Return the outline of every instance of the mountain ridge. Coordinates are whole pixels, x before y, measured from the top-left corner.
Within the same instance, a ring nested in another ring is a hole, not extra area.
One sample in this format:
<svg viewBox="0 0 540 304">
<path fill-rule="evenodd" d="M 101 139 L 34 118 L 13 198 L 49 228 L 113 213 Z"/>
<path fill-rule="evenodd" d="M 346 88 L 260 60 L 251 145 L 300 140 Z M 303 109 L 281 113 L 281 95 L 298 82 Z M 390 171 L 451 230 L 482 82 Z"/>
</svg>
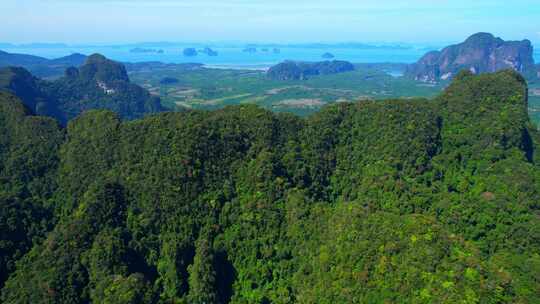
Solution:
<svg viewBox="0 0 540 304">
<path fill-rule="evenodd" d="M 345 61 L 334 60 L 332 61 L 309 62 L 291 61 L 286 61 L 273 66 L 267 71 L 267 76 L 272 79 L 277 80 L 305 80 L 313 76 L 334 74 L 347 72 L 355 70 L 355 66 L 349 62 Z"/>
<path fill-rule="evenodd" d="M 494 72 L 505 69 L 512 69 L 522 74 L 528 78 L 536 78 L 537 76 L 533 55 L 533 46 L 529 40 L 515 41 L 505 41 L 488 33 L 476 33 L 466 39 L 464 42 L 446 47 L 439 51 L 432 51 L 427 53 L 415 63 L 408 66 L 405 72 L 405 76 L 423 82 L 437 82 L 451 79 L 457 75 L 459 71 L 464 69 L 469 70 L 474 74 Z"/>
<path fill-rule="evenodd" d="M 83 64 L 87 56 L 77 53 L 62 57 L 53 59 L 48 59 L 43 57 L 25 54 L 10 53 L 0 50 L 0 67 L 16 66 L 25 68 L 38 77 L 51 77 L 60 76 L 66 68 L 73 66 L 79 66 Z"/>
<path fill-rule="evenodd" d="M 146 90 L 139 86 L 131 83 L 124 65 L 110 60 L 98 53 L 85 58 L 85 62 L 79 68 L 71 67 L 64 71 L 64 77 L 51 81 L 42 80 L 35 77 L 25 69 L 20 67 L 9 67 L 0 69 L 0 89 L 13 93 L 22 99 L 26 106 L 30 108 L 35 114 L 56 117 L 63 125 L 83 112 L 92 109 L 109 109 L 115 111 L 123 118 L 132 119 L 144 116 L 145 114 L 163 111 L 159 97 L 153 96 Z M 74 55 L 77 60 L 82 57 L 79 55 Z"/>
<path fill-rule="evenodd" d="M 1 293 L 1 303 L 124 303 L 139 304 L 180 303 L 376 303 L 383 301 L 402 303 L 536 303 L 540 300 L 538 280 L 540 171 L 538 147 L 540 139 L 537 129 L 531 126 L 527 112 L 527 85 L 523 77 L 512 70 L 477 76 L 465 71 L 457 75 L 443 93 L 434 99 L 368 101 L 331 104 L 309 118 L 274 113 L 252 105 L 231 106 L 217 111 L 191 111 L 159 114 L 124 123 L 115 113 L 105 110 L 86 111 L 61 129 L 48 118 L 33 117 L 14 96 L 0 93 L 0 128 L 7 136 L 0 137 L 0 195 L 5 208 L 0 208 L 0 279 L 7 279 Z"/>
</svg>

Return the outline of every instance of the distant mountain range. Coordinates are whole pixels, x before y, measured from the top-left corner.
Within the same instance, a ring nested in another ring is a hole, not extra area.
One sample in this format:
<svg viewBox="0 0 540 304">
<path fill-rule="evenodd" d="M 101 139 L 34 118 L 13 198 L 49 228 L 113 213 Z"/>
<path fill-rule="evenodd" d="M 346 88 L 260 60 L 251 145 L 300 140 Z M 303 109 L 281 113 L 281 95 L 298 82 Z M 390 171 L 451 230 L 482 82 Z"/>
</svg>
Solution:
<svg viewBox="0 0 540 304">
<path fill-rule="evenodd" d="M 191 42 L 143 42 L 137 43 L 100 45 L 94 44 L 82 44 L 72 45 L 61 43 L 36 43 L 22 44 L 0 43 L 0 48 L 60 48 L 83 47 L 119 47 L 142 48 L 157 48 L 176 47 L 190 45 L 197 47 L 204 47 L 208 46 L 215 47 L 221 46 L 232 47 L 236 47 L 275 48 L 323 48 L 368 49 L 410 49 L 414 47 L 410 44 L 400 43 L 372 43 L 350 42 L 332 42 L 325 43 L 321 42 L 295 43 L 254 43 L 232 42 L 217 42 L 213 43 Z"/>
<path fill-rule="evenodd" d="M 505 41 L 488 33 L 478 33 L 471 36 L 465 41 L 459 44 L 449 46 L 440 51 L 432 51 L 423 56 L 417 63 L 408 66 L 405 75 L 416 80 L 424 82 L 437 82 L 451 79 L 457 75 L 461 70 L 468 70 L 474 74 L 493 72 L 506 69 L 511 69 L 520 73 L 528 79 L 540 77 L 539 66 L 535 64 L 533 56 L 533 46 L 529 40 L 517 41 Z"/>
<path fill-rule="evenodd" d="M 87 58 L 87 56 L 77 53 L 67 56 L 55 59 L 49 59 L 37 56 L 4 52 L 0 50 L 0 67 L 17 66 L 23 67 L 36 76 L 41 77 L 49 77 L 62 75 L 65 69 L 72 66 L 79 66 L 83 64 Z"/>
<path fill-rule="evenodd" d="M 0 47 L 5 48 L 64 48 L 69 47 L 69 45 L 64 43 L 30 43 L 22 44 L 4 43 L 0 43 Z"/>
<path fill-rule="evenodd" d="M 418 62 L 406 66 L 404 75 L 409 78 L 424 82 L 434 83 L 451 79 L 460 71 L 464 69 L 468 70 L 475 74 L 498 71 L 504 69 L 512 69 L 519 72 L 528 79 L 540 79 L 540 64 L 535 64 L 533 54 L 536 54 L 530 40 L 516 41 L 505 41 L 488 33 L 476 33 L 462 43 L 449 46 L 439 51 L 431 51 L 425 54 Z M 37 56 L 0 51 L 0 67 L 16 66 L 26 68 L 32 75 L 42 78 L 56 78 L 61 77 L 66 69 L 73 66 L 80 67 L 88 57 L 79 53 L 55 59 L 49 59 Z M 246 50 L 267 49 L 279 47 L 294 48 L 329 48 L 386 49 L 391 48 L 402 49 L 411 47 L 398 44 L 372 45 L 360 43 L 305 43 L 303 44 L 252 44 L 242 45 Z M 308 67 L 304 64 L 294 64 L 288 63 L 275 66 L 269 72 L 270 78 L 283 79 L 298 79 L 320 74 L 319 68 Z M 156 65 L 173 65 L 156 62 L 146 62 L 144 63 L 123 63 L 128 71 Z M 142 51 L 143 47 L 159 46 L 172 46 L 177 44 L 172 42 L 150 42 L 146 43 L 133 44 L 129 46 L 138 46 Z M 49 44 L 37 43 L 24 45 L 28 47 L 68 47 L 64 44 Z M 206 50 L 200 51 L 212 55 L 217 55 L 212 49 L 206 46 Z M 201 65 L 187 64 L 186 69 L 200 68 Z M 0 43 L 0 47 L 21 47 L 10 44 Z M 337 69 L 329 69 L 332 73 L 341 71 L 341 67 Z M 197 52 L 195 46 L 193 50 Z"/>
<path fill-rule="evenodd" d="M 88 58 L 86 55 L 76 53 L 71 55 L 54 59 L 49 59 L 32 55 L 11 53 L 5 52 L 0 50 L 0 68 L 5 67 L 21 67 L 33 74 L 34 76 L 42 78 L 58 78 L 64 75 L 64 71 L 71 67 L 79 67 L 85 63 Z M 148 62 L 137 62 L 133 63 L 127 62 L 122 63 L 128 72 L 135 71 L 158 67 L 160 68 L 169 67 L 181 68 L 191 70 L 201 68 L 204 64 L 194 63 L 183 63 L 179 64 L 158 62 L 159 61 L 150 61 Z"/>
<path fill-rule="evenodd" d="M 6 91 L 19 97 L 28 108 L 34 113 L 54 117 L 64 124 L 81 113 L 91 109 L 106 109 L 114 111 L 124 118 L 129 119 L 139 118 L 149 113 L 154 113 L 164 111 L 159 98 L 151 95 L 148 91 L 130 82 L 124 65 L 110 60 L 99 54 L 95 54 L 86 58 L 85 62 L 78 68 L 73 66 L 66 69 L 63 77 L 53 81 L 47 81 L 38 78 L 22 67 L 8 67 L 0 69 L 0 91 Z M 74 56 L 51 60 L 60 66 L 78 62 L 81 56 Z M 29 63 L 40 63 L 39 59 L 32 56 L 27 58 Z"/>
</svg>

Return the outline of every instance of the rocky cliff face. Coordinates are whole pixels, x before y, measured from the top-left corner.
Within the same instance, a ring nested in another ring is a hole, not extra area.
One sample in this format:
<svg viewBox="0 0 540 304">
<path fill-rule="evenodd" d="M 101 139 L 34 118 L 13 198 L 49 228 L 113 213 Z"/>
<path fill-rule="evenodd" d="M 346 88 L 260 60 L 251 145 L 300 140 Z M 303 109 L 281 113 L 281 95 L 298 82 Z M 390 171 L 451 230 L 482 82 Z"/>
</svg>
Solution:
<svg viewBox="0 0 540 304">
<path fill-rule="evenodd" d="M 129 78 L 125 68 L 122 64 L 108 59 L 102 55 L 98 54 L 94 54 L 88 57 L 84 65 L 80 67 L 79 72 L 79 76 L 87 80 L 92 80 L 107 83 L 115 82 L 116 81 L 129 82 Z"/>
<path fill-rule="evenodd" d="M 517 41 L 505 41 L 488 33 L 478 33 L 468 38 L 465 42 L 455 45 L 449 46 L 440 51 L 433 51 L 426 54 L 416 63 L 408 66 L 405 75 L 416 80 L 426 82 L 436 82 L 453 78 L 460 70 L 468 70 L 475 74 L 496 72 L 497 71 L 507 69 L 513 69 L 528 78 L 538 76 L 535 67 L 533 56 L 533 48 L 529 40 Z"/>
</svg>

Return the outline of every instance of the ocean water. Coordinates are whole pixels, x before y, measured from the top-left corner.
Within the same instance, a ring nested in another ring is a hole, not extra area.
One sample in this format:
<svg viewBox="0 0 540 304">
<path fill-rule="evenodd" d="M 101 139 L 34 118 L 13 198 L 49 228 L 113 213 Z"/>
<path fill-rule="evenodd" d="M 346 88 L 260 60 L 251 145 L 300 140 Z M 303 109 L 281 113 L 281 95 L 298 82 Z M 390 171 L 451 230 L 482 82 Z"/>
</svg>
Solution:
<svg viewBox="0 0 540 304">
<path fill-rule="evenodd" d="M 194 57 L 185 57 L 182 53 L 184 47 L 190 47 L 186 45 L 173 47 L 157 47 L 153 49 L 162 49 L 165 53 L 134 53 L 129 51 L 134 47 L 123 46 L 87 47 L 54 47 L 50 48 L 42 47 L 37 48 L 23 47 L 4 48 L 3 50 L 12 53 L 30 54 L 51 59 L 65 56 L 75 53 L 81 53 L 87 55 L 98 53 L 116 61 L 129 62 L 159 61 L 167 63 L 200 63 L 212 66 L 223 67 L 265 68 L 285 60 L 306 61 L 323 61 L 322 54 L 329 52 L 333 54 L 336 60 L 344 60 L 356 63 L 377 63 L 381 62 L 410 63 L 417 61 L 427 50 L 423 48 L 409 48 L 405 49 L 391 48 L 364 49 L 360 48 L 302 48 L 296 47 L 280 48 L 281 52 L 277 54 L 272 52 L 271 46 L 266 53 L 262 48 L 258 48 L 256 53 L 243 52 L 244 47 L 216 47 L 211 48 L 218 52 L 218 56 L 212 57 L 202 53 Z"/>
<path fill-rule="evenodd" d="M 322 54 L 329 52 L 333 54 L 336 60 L 344 60 L 356 63 L 380 63 L 384 62 L 397 63 L 414 63 L 427 52 L 435 48 L 422 46 L 406 48 L 383 47 L 374 49 L 364 48 L 346 48 L 284 47 L 280 48 L 281 52 L 277 54 L 272 52 L 272 47 L 268 47 L 268 52 L 262 51 L 262 47 L 258 48 L 256 53 L 243 52 L 244 47 L 211 47 L 220 54 L 214 57 L 201 53 L 194 57 L 185 57 L 182 53 L 183 49 L 192 46 L 188 45 L 178 45 L 173 47 L 147 47 L 155 49 L 162 49 L 165 53 L 134 53 L 129 51 L 135 46 L 99 46 L 33 47 L 16 47 L 4 48 L 3 50 L 9 52 L 35 55 L 51 59 L 65 56 L 75 53 L 81 53 L 87 55 L 99 53 L 113 60 L 124 62 L 134 62 L 157 61 L 168 63 L 200 63 L 210 66 L 228 68 L 249 68 L 260 69 L 267 68 L 275 64 L 286 60 L 305 61 L 323 61 Z M 540 62 L 540 50 L 535 49 L 534 55 L 536 62 Z M 203 49 L 199 44 L 196 49 Z"/>
</svg>

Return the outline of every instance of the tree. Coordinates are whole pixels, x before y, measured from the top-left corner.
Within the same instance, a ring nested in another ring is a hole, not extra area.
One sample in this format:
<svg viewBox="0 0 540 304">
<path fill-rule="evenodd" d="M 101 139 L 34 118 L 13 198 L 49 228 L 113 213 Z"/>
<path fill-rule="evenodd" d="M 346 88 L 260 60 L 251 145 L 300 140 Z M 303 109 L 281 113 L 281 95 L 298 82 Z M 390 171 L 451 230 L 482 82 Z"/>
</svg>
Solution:
<svg viewBox="0 0 540 304">
<path fill-rule="evenodd" d="M 210 304 L 217 303 L 216 284 L 216 274 L 213 266 L 214 264 L 214 255 L 211 243 L 207 235 L 202 234 L 196 242 L 196 249 L 193 264 L 188 267 L 189 277 L 189 285 L 188 302 L 195 304 Z"/>
</svg>

